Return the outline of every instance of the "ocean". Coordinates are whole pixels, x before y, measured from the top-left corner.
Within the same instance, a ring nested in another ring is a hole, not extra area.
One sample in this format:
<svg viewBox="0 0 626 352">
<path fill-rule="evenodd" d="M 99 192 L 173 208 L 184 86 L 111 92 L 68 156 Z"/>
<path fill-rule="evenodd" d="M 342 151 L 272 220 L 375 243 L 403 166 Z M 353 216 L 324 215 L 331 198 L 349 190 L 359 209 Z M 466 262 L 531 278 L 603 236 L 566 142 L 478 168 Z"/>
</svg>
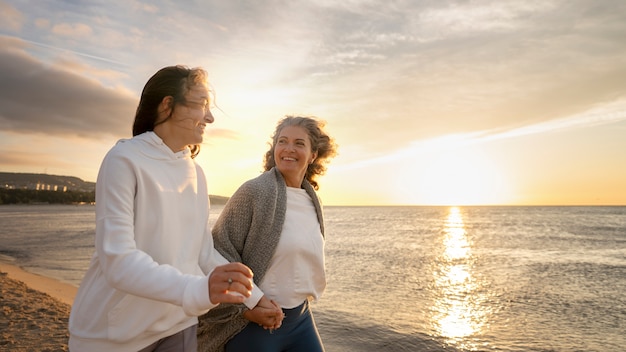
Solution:
<svg viewBox="0 0 626 352">
<path fill-rule="evenodd" d="M 326 257 L 328 285 L 323 297 L 312 305 L 316 320 L 328 352 L 447 351 L 626 351 L 626 207 L 527 207 L 509 206 L 471 207 L 350 207 L 326 206 L 325 210 L 326 224 Z M 78 286 L 93 251 L 95 206 L 41 205 L 2 205 L 0 209 L 0 260 Z M 221 209 L 215 206 L 211 218 L 213 222 Z"/>
</svg>

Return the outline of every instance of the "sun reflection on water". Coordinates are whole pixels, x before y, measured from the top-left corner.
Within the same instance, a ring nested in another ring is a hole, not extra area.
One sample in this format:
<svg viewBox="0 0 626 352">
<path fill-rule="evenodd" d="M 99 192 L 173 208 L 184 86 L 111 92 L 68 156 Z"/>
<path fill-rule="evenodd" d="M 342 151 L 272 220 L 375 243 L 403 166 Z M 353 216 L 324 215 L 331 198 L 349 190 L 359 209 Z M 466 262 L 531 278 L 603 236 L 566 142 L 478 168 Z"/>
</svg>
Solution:
<svg viewBox="0 0 626 352">
<path fill-rule="evenodd" d="M 486 312 L 481 307 L 480 303 L 484 298 L 480 293 L 480 284 L 472 275 L 472 264 L 473 260 L 471 248 L 465 228 L 461 211 L 458 207 L 451 207 L 442 235 L 442 252 L 437 261 L 433 272 L 435 289 L 435 299 L 433 310 L 432 324 L 435 331 L 449 343 L 468 350 L 474 350 L 476 347 L 472 341 L 471 337 L 479 333 L 487 320 Z"/>
</svg>

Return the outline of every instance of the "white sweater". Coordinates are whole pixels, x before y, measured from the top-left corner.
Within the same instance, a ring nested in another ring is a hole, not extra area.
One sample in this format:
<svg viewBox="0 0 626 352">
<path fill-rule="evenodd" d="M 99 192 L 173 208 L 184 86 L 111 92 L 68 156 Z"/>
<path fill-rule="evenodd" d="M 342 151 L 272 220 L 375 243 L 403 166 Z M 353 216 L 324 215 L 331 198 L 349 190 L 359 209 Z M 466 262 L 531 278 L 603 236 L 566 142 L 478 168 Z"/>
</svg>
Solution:
<svg viewBox="0 0 626 352">
<path fill-rule="evenodd" d="M 108 153 L 102 163 L 96 184 L 96 223 L 95 252 L 73 304 L 69 324 L 70 336 L 69 345 L 70 351 L 136 351 L 164 337 L 169 336 L 197 323 L 197 316 L 216 306 L 209 300 L 208 276 L 214 267 L 228 262 L 214 248 L 209 226 L 209 204 L 206 178 L 200 166 L 192 160 L 188 149 L 174 154 L 154 132 L 147 132 L 128 140 L 121 140 Z M 245 304 L 253 309 L 263 293 L 257 287 Z"/>
<path fill-rule="evenodd" d="M 284 222 L 278 243 L 263 279 L 259 286 L 268 298 L 275 300 L 282 308 L 291 309 L 296 307 L 309 298 L 316 300 L 322 295 L 326 286 L 324 255 L 324 241 L 313 201 L 305 189 L 299 188 L 286 187 L 287 204 Z"/>
</svg>

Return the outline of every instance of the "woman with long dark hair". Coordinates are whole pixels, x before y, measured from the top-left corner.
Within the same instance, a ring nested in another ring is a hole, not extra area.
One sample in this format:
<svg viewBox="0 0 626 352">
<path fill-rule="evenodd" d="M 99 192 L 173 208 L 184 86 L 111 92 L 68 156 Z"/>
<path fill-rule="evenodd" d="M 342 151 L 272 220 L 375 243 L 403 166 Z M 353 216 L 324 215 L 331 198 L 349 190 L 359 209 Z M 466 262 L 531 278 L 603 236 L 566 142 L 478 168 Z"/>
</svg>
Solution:
<svg viewBox="0 0 626 352">
<path fill-rule="evenodd" d="M 248 267 L 240 263 L 229 263 L 214 249 L 209 227 L 209 200 L 206 179 L 202 168 L 194 160 L 203 141 L 205 128 L 215 120 L 210 110 L 211 101 L 206 70 L 170 65 L 158 71 L 146 82 L 135 116 L 132 138 L 120 140 L 107 154 L 102 162 L 96 185 L 96 221 L 95 252 L 73 304 L 69 324 L 70 335 L 69 344 L 70 351 L 176 351 L 195 352 L 197 348 L 197 317 L 221 303 L 241 303 L 250 308 L 269 302 L 257 288 L 253 288 L 252 273 Z M 275 314 L 283 313 L 277 308 Z"/>
</svg>

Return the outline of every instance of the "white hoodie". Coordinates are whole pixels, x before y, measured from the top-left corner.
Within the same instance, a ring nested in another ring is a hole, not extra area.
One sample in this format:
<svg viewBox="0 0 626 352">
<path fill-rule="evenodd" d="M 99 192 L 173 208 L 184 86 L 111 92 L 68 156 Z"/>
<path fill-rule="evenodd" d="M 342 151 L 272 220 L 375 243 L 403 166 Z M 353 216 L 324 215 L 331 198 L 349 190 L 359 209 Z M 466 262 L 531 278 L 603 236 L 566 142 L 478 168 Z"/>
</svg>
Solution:
<svg viewBox="0 0 626 352">
<path fill-rule="evenodd" d="M 206 178 L 200 166 L 191 159 L 189 149 L 175 153 L 153 132 L 147 132 L 131 139 L 119 141 L 103 159 L 96 184 L 96 221 L 95 252 L 74 301 L 69 322 L 70 337 L 69 344 L 70 351 L 136 351 L 197 323 L 197 317 L 217 305 L 209 301 L 208 276 L 214 267 L 228 262 L 214 249 L 209 224 L 209 204 Z M 255 287 L 253 294 L 245 303 L 252 309 L 263 294 Z"/>
</svg>

